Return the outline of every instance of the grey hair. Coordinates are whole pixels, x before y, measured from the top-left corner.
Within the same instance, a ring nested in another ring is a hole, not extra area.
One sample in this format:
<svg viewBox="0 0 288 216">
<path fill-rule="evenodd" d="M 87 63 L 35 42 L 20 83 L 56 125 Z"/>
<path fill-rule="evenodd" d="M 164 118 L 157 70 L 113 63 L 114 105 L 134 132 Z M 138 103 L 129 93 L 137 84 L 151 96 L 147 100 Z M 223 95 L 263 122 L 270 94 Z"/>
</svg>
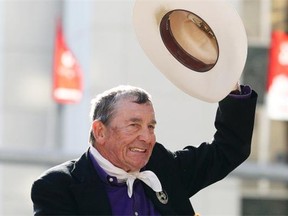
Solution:
<svg viewBox="0 0 288 216">
<path fill-rule="evenodd" d="M 152 104 L 151 95 L 147 92 L 141 88 L 128 85 L 122 85 L 115 87 L 104 92 L 98 95 L 93 99 L 91 101 L 90 118 L 91 122 L 97 120 L 101 121 L 104 125 L 108 125 L 113 117 L 118 102 L 124 99 L 131 99 L 133 103 L 144 104 L 150 101 Z M 91 126 L 89 138 L 89 143 L 92 144 L 96 141 Z"/>
</svg>

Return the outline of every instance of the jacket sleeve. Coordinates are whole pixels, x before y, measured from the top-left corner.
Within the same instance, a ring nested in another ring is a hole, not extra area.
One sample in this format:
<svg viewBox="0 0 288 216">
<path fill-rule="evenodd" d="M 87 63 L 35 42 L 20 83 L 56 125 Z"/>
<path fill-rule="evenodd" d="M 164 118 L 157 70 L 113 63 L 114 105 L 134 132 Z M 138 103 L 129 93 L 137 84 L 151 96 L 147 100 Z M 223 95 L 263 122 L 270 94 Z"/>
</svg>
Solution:
<svg viewBox="0 0 288 216">
<path fill-rule="evenodd" d="M 189 196 L 193 195 L 203 188 L 217 181 L 222 179 L 230 173 L 234 169 L 247 159 L 250 153 L 251 142 L 254 125 L 255 112 L 257 100 L 257 94 L 253 91 L 250 98 L 243 99 L 239 99 L 228 96 L 220 102 L 217 110 L 215 122 L 216 133 L 215 133 L 213 141 L 210 143 L 203 143 L 198 147 L 191 146 L 184 148 L 184 150 L 176 152 L 175 156 L 183 183 L 188 192 Z"/>
<path fill-rule="evenodd" d="M 33 202 L 34 215 L 75 215 L 76 213 L 75 206 L 76 208 L 75 202 L 69 190 L 69 185 L 70 185 L 69 181 L 70 177 L 66 173 L 59 171 L 55 171 L 46 173 L 40 178 L 33 183 L 31 191 L 31 198 Z"/>
</svg>

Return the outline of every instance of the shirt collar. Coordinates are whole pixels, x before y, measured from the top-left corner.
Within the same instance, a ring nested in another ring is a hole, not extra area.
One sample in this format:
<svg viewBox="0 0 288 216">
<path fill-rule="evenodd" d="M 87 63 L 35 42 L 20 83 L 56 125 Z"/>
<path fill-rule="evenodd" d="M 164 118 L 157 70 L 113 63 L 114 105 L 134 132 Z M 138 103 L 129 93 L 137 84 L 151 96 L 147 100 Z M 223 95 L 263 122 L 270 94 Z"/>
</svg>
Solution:
<svg viewBox="0 0 288 216">
<path fill-rule="evenodd" d="M 95 154 L 94 155 L 92 150 L 91 152 L 91 148 L 93 148 L 97 151 L 93 146 L 90 146 L 89 151 L 89 155 L 92 161 L 93 166 L 97 172 L 103 182 L 107 184 L 117 186 L 115 185 L 120 186 L 124 184 L 125 186 L 125 183 L 119 182 L 115 176 L 111 176 L 106 173 L 101 167 L 98 163 L 96 159 Z"/>
</svg>

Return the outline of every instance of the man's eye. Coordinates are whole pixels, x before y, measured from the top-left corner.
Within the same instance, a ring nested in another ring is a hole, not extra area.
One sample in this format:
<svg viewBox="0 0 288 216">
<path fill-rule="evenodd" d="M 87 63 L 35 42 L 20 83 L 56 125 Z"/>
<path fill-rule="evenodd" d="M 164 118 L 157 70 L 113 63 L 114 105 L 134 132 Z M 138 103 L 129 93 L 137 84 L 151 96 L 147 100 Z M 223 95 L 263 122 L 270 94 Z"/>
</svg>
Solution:
<svg viewBox="0 0 288 216">
<path fill-rule="evenodd" d="M 127 126 L 132 129 L 133 127 L 133 129 L 138 128 L 139 125 L 135 123 L 132 123 Z"/>
<path fill-rule="evenodd" d="M 150 130 L 151 129 L 155 129 L 155 125 L 149 125 Z"/>
</svg>

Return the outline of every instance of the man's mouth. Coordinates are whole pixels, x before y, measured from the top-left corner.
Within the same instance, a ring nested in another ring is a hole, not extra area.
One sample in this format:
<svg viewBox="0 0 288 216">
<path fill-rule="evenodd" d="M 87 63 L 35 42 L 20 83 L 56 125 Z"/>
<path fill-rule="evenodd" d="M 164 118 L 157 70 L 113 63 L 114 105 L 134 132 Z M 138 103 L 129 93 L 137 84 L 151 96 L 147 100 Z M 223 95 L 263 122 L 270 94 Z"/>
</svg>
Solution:
<svg viewBox="0 0 288 216">
<path fill-rule="evenodd" d="M 132 152 L 143 153 L 144 153 L 148 150 L 140 148 L 135 147 L 131 147 L 131 148 L 128 149 Z"/>
</svg>

